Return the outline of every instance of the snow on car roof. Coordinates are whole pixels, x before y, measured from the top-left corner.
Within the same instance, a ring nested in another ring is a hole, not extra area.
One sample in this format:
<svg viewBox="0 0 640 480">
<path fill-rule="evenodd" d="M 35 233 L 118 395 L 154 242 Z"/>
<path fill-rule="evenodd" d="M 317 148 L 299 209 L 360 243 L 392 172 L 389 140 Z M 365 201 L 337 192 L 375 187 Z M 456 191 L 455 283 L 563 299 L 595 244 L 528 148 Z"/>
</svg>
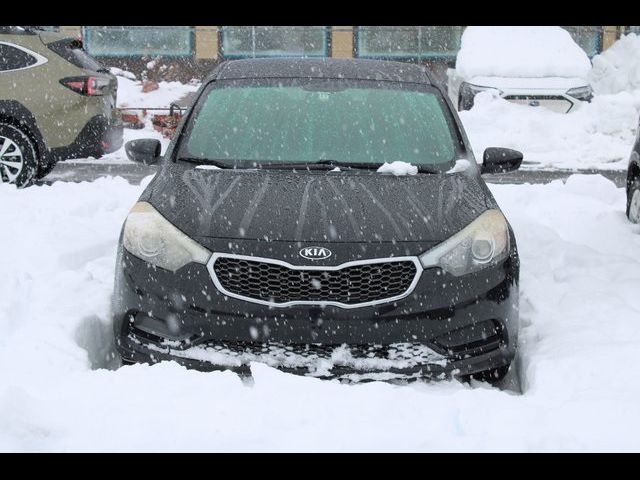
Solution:
<svg viewBox="0 0 640 480">
<path fill-rule="evenodd" d="M 470 26 L 465 29 L 461 41 L 461 48 L 457 56 L 456 69 L 458 75 L 468 78 L 476 76 L 527 77 L 576 77 L 585 78 L 590 71 L 591 63 L 585 51 L 573 40 L 568 32 L 559 26 Z"/>
</svg>

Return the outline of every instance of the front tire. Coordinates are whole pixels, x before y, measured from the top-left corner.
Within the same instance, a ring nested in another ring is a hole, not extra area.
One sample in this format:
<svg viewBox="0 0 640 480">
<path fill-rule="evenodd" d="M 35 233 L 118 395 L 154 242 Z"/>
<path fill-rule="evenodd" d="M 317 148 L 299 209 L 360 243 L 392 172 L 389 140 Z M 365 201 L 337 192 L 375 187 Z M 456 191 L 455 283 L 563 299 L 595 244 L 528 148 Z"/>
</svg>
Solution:
<svg viewBox="0 0 640 480">
<path fill-rule="evenodd" d="M 20 188 L 30 186 L 35 181 L 38 169 L 38 156 L 33 141 L 21 130 L 12 124 L 6 123 L 0 123 L 0 180 L 1 182 L 14 184 Z"/>
<path fill-rule="evenodd" d="M 37 179 L 41 179 L 43 178 L 47 175 L 54 169 L 57 164 L 57 162 L 58 161 L 52 160 L 46 163 L 41 163 L 39 166 L 37 174 Z"/>
<path fill-rule="evenodd" d="M 640 223 L 640 177 L 636 177 L 631 182 L 628 190 L 627 203 L 627 216 L 629 220 L 633 223 Z"/>
</svg>

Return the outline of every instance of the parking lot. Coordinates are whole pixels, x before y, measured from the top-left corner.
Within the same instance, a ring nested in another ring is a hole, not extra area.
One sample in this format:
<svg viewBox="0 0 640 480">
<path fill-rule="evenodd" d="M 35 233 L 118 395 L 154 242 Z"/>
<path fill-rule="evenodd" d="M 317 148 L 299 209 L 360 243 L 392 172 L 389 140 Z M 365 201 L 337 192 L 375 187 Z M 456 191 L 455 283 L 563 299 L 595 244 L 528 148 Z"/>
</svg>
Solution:
<svg viewBox="0 0 640 480">
<path fill-rule="evenodd" d="M 63 74 L 53 87 L 79 101 L 78 128 L 84 130 L 90 108 L 106 108 L 127 125 L 116 144 L 108 143 L 121 124 L 99 125 L 100 139 L 84 149 L 61 147 L 61 159 L 50 172 L 34 163 L 38 142 L 11 123 L 0 126 L 2 177 L 24 186 L 0 183 L 0 451 L 407 452 L 599 452 L 640 450 L 640 363 L 640 226 L 627 219 L 627 171 L 640 119 L 640 84 L 635 84 L 640 59 L 640 37 L 631 34 L 613 45 L 614 54 L 592 60 L 561 26 L 554 33 L 574 48 L 578 62 L 556 54 L 554 66 L 575 77 L 560 77 L 561 95 L 545 93 L 529 98 L 514 86 L 534 55 L 513 58 L 498 80 L 482 70 L 489 62 L 477 61 L 457 79 L 456 94 L 446 102 L 420 67 L 360 60 L 256 59 L 256 27 L 226 27 L 212 35 L 208 27 L 165 27 L 157 36 L 198 33 L 199 55 L 214 55 L 201 38 L 214 38 L 234 49 L 234 28 L 251 28 L 253 55 L 207 86 L 204 77 L 181 79 L 171 62 L 142 61 L 143 74 L 111 66 L 81 77 Z M 354 53 L 358 37 L 381 41 L 389 31 L 352 27 L 295 27 L 336 41 L 327 52 Z M 180 116 L 166 115 L 177 101 L 185 112 L 200 92 L 174 154 L 175 163 L 162 163 Z M 37 62 L 51 51 L 82 50 L 82 42 L 46 35 L 32 44 Z M 496 382 L 469 376 L 487 370 L 507 375 Z M 85 27 L 84 38 L 97 43 L 96 27 Z M 62 137 L 73 129 L 65 124 L 50 130 Z M 114 44 L 126 38 L 124 26 L 111 37 Z M 554 67 L 542 51 L 541 69 Z"/>
</svg>

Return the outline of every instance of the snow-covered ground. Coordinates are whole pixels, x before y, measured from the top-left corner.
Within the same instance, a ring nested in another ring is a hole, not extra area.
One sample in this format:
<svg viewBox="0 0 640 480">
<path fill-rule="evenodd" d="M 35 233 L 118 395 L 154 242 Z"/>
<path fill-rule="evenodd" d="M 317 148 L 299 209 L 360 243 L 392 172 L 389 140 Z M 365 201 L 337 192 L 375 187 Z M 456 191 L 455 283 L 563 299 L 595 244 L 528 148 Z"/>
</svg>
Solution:
<svg viewBox="0 0 640 480">
<path fill-rule="evenodd" d="M 494 185 L 490 186 L 516 232 L 521 258 L 521 371 L 523 396 L 481 385 L 467 386 L 454 381 L 401 386 L 379 383 L 352 385 L 288 375 L 261 364 L 253 364 L 254 384 L 247 384 L 230 372 L 199 373 L 168 362 L 154 366 L 138 365 L 114 370 L 109 305 L 113 284 L 116 246 L 122 222 L 149 179 L 136 187 L 119 178 L 103 178 L 91 183 L 60 183 L 21 190 L 0 183 L 0 242 L 4 254 L 0 256 L 0 451 L 183 451 L 379 451 L 640 451 L 640 381 L 640 294 L 640 228 L 626 222 L 624 191 L 600 176 L 575 176 L 546 185 Z"/>
</svg>

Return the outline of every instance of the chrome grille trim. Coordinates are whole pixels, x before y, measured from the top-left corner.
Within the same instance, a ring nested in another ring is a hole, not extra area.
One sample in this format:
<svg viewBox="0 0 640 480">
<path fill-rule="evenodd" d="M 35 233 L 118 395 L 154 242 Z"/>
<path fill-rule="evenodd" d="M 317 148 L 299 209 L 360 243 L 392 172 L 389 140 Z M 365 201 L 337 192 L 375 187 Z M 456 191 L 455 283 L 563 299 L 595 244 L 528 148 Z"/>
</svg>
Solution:
<svg viewBox="0 0 640 480">
<path fill-rule="evenodd" d="M 298 305 L 321 306 L 334 306 L 346 309 L 359 308 L 393 302 L 409 296 L 414 290 L 421 276 L 423 268 L 417 256 L 410 256 L 380 258 L 352 261 L 333 266 L 299 265 L 294 265 L 284 261 L 270 258 L 216 252 L 212 254 L 207 264 L 207 268 L 215 286 L 223 295 L 253 303 L 279 308 Z M 257 262 L 262 262 L 281 266 L 294 270 L 323 271 L 335 271 L 354 266 L 398 262 L 413 262 L 416 268 L 416 272 L 410 285 L 404 293 L 390 297 L 366 302 L 350 304 L 334 301 L 306 301 L 298 300 L 278 303 L 254 298 L 228 291 L 220 282 L 214 270 L 214 265 L 217 259 L 222 257 L 227 258 Z"/>
</svg>

